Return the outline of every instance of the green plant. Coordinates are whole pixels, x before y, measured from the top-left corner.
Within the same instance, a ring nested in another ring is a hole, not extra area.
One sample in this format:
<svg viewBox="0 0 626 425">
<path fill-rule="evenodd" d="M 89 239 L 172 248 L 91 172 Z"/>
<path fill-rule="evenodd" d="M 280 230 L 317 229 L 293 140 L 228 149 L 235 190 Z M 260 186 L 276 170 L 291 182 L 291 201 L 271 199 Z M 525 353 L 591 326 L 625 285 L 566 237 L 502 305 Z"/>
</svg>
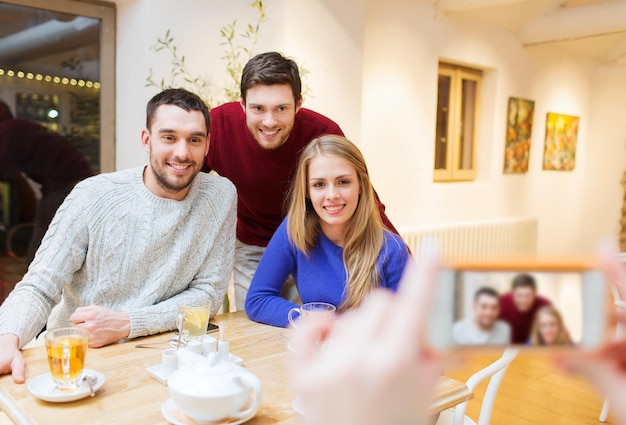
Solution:
<svg viewBox="0 0 626 425">
<path fill-rule="evenodd" d="M 259 32 L 262 24 L 266 18 L 264 4 L 262 0 L 255 0 L 249 5 L 258 12 L 258 18 L 256 24 L 248 24 L 245 32 L 239 36 L 248 42 L 249 46 L 237 43 L 236 32 L 237 20 L 220 29 L 220 35 L 224 41 L 219 44 L 226 47 L 225 54 L 222 59 L 226 60 L 227 64 L 226 68 L 229 78 L 231 86 L 224 88 L 224 92 L 226 101 L 235 101 L 239 99 L 240 95 L 240 80 L 244 65 L 253 55 L 253 50 L 259 39 Z"/>
<path fill-rule="evenodd" d="M 239 100 L 240 92 L 240 80 L 242 71 L 245 64 L 254 54 L 254 48 L 258 42 L 261 27 L 266 18 L 265 7 L 263 0 L 253 0 L 249 5 L 258 12 L 255 24 L 248 24 L 245 31 L 238 36 L 237 31 L 238 24 L 236 20 L 220 29 L 220 37 L 224 40 L 219 44 L 225 47 L 225 54 L 220 58 L 226 61 L 226 71 L 230 80 L 227 87 L 222 88 L 222 93 L 217 99 L 212 95 L 216 91 L 212 83 L 203 76 L 192 73 L 185 61 L 185 56 L 179 53 L 173 36 L 168 28 L 164 37 L 158 39 L 151 49 L 156 52 L 167 51 L 171 58 L 170 63 L 172 67 L 170 71 L 169 80 L 163 77 L 158 82 L 151 68 L 145 83 L 147 87 L 156 87 L 162 90 L 173 87 L 183 87 L 197 94 L 212 108 L 213 104 Z"/>
<path fill-rule="evenodd" d="M 159 81 L 151 68 L 146 79 L 146 87 L 155 87 L 161 90 L 173 87 L 183 87 L 197 94 L 211 107 L 216 104 L 238 100 L 240 96 L 240 82 L 243 68 L 249 59 L 255 54 L 254 49 L 259 41 L 261 26 L 266 21 L 265 4 L 263 0 L 254 0 L 249 4 L 257 13 L 256 22 L 247 24 L 245 31 L 238 35 L 238 20 L 234 21 L 220 29 L 221 45 L 225 47 L 225 51 L 221 59 L 226 61 L 226 72 L 228 76 L 227 86 L 222 88 L 220 96 L 214 97 L 214 93 L 218 91 L 206 77 L 194 74 L 188 67 L 185 61 L 185 56 L 178 51 L 174 38 L 168 28 L 163 38 L 158 38 L 151 49 L 158 53 L 164 51 L 169 53 L 171 66 L 169 79 L 162 77 Z M 298 64 L 301 77 L 303 82 L 302 87 L 303 96 L 311 96 L 312 92 L 305 80 L 311 72 L 301 64 Z"/>
<path fill-rule="evenodd" d="M 188 68 L 185 60 L 185 56 L 178 53 L 177 47 L 174 43 L 174 38 L 171 33 L 168 28 L 163 38 L 158 38 L 156 43 L 150 48 L 156 52 L 160 52 L 164 50 L 170 53 L 171 58 L 170 63 L 172 67 L 170 73 L 170 78 L 167 82 L 163 76 L 159 82 L 156 81 L 151 67 L 146 82 L 146 87 L 156 87 L 162 90 L 174 87 L 183 87 L 195 93 L 205 101 L 210 108 L 213 103 L 213 99 L 211 95 L 211 84 L 202 76 L 194 76 Z M 183 82 L 179 83 L 179 78 L 182 78 Z"/>
</svg>

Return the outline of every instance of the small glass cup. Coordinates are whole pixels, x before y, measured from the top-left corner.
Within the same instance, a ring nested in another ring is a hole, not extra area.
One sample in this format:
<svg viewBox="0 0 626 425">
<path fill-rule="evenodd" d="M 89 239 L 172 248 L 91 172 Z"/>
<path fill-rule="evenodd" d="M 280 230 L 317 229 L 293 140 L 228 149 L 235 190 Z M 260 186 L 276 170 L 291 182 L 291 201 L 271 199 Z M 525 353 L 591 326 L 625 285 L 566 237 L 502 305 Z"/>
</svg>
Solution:
<svg viewBox="0 0 626 425">
<path fill-rule="evenodd" d="M 313 302 L 311 303 L 307 303 L 297 308 L 292 308 L 288 313 L 288 319 L 294 329 L 298 329 L 298 323 L 301 321 L 313 320 L 326 321 L 332 321 L 335 315 L 336 307 L 332 304 L 320 302 Z M 321 338 L 317 343 L 316 351 L 320 353 L 327 347 L 331 340 L 327 338 Z M 297 320 L 293 317 L 295 313 L 301 314 Z"/>
<path fill-rule="evenodd" d="M 89 334 L 87 330 L 76 328 L 61 328 L 48 331 L 45 336 L 45 344 L 50 372 L 57 389 L 63 391 L 72 391 L 76 389 L 81 378 L 84 367 L 85 357 L 88 345 Z"/>
<path fill-rule="evenodd" d="M 177 326 L 180 330 L 181 325 L 181 321 L 183 321 L 181 338 L 186 342 L 193 340 L 197 340 L 201 341 L 207 331 L 210 315 L 210 305 L 202 301 L 186 299 L 178 301 L 177 305 L 178 309 Z"/>
<path fill-rule="evenodd" d="M 288 319 L 292 326 L 297 329 L 298 327 L 297 322 L 294 318 L 294 313 L 299 313 L 300 317 L 300 320 L 306 320 L 307 317 L 331 318 L 335 315 L 336 308 L 334 305 L 326 303 L 320 302 L 313 302 L 304 304 L 300 307 L 291 309 L 288 314 Z"/>
</svg>

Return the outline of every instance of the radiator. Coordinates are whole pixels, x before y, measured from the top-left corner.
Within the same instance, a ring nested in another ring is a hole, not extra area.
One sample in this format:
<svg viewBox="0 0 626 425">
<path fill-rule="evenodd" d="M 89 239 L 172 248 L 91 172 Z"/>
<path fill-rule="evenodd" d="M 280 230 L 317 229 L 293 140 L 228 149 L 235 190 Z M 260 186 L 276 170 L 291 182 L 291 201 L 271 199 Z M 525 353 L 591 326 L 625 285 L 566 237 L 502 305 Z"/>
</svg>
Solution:
<svg viewBox="0 0 626 425">
<path fill-rule="evenodd" d="M 399 232 L 414 254 L 418 257 L 420 242 L 423 238 L 434 237 L 439 243 L 443 261 L 460 262 L 485 261 L 492 260 L 504 260 L 518 256 L 530 256 L 536 253 L 537 233 L 538 226 L 536 218 L 505 218 L 482 221 L 454 223 L 406 228 L 400 228 Z"/>
</svg>

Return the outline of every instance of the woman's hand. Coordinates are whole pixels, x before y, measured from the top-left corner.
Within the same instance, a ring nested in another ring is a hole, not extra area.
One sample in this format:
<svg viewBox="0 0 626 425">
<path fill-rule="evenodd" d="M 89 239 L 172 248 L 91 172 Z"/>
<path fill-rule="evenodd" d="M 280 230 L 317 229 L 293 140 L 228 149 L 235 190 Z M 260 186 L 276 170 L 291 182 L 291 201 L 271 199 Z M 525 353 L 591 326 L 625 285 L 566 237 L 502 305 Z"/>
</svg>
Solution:
<svg viewBox="0 0 626 425">
<path fill-rule="evenodd" d="M 435 253 L 424 252 L 418 265 L 411 260 L 408 264 L 396 296 L 385 291 L 373 292 L 359 308 L 349 311 L 333 321 L 307 321 L 297 333 L 294 342 L 296 352 L 292 366 L 293 387 L 305 414 L 306 423 L 316 425 L 381 425 L 402 425 L 410 423 L 423 424 L 428 422 L 430 404 L 434 388 L 441 370 L 438 362 L 424 346 L 425 327 L 438 267 Z M 322 339 L 329 340 L 321 354 L 317 348 Z"/>
</svg>

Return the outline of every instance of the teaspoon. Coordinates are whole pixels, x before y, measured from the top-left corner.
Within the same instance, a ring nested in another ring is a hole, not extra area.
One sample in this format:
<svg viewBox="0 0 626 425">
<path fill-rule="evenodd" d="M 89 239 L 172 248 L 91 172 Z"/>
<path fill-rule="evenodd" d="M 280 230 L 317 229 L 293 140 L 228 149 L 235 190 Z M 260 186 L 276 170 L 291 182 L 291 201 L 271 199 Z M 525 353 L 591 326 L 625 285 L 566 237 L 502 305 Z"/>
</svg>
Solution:
<svg viewBox="0 0 626 425">
<path fill-rule="evenodd" d="M 176 347 L 178 343 L 178 338 L 175 337 L 164 341 L 149 343 L 140 343 L 135 345 L 135 348 L 152 348 L 159 349 L 161 348 L 156 346 L 162 344 L 167 343 L 172 347 Z M 182 346 L 186 346 L 186 342 L 184 340 L 180 342 L 181 347 Z"/>
<path fill-rule="evenodd" d="M 89 385 L 90 392 L 90 396 L 93 397 L 95 396 L 94 386 L 97 382 L 98 380 L 97 376 L 91 374 L 87 374 L 83 376 L 82 381 L 88 385 Z"/>
</svg>

